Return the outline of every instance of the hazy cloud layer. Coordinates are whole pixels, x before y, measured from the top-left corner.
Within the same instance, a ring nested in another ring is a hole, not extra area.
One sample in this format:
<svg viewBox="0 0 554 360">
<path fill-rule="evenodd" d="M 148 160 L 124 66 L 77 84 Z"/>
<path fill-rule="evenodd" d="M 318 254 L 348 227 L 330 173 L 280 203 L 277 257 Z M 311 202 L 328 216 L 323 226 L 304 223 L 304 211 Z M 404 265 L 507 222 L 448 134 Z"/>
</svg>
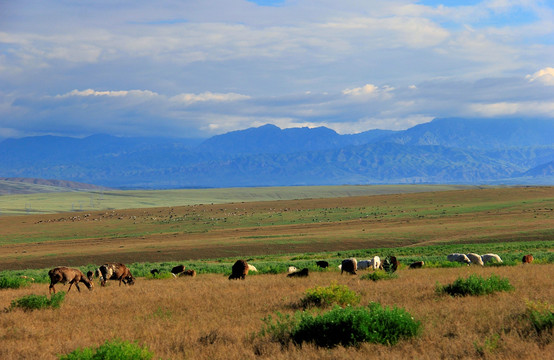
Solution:
<svg viewBox="0 0 554 360">
<path fill-rule="evenodd" d="M 107 133 L 116 135 L 209 136 L 223 132 L 271 123 L 281 127 L 325 125 L 345 134 L 374 129 L 402 129 L 438 117 L 529 116 L 554 117 L 554 4 L 540 0 L 497 0 L 440 2 L 431 0 L 351 1 L 304 0 L 282 1 L 209 0 L 203 1 L 108 1 L 82 2 L 0 1 L 0 137 L 52 134 L 83 136 L 95 133 Z"/>
</svg>

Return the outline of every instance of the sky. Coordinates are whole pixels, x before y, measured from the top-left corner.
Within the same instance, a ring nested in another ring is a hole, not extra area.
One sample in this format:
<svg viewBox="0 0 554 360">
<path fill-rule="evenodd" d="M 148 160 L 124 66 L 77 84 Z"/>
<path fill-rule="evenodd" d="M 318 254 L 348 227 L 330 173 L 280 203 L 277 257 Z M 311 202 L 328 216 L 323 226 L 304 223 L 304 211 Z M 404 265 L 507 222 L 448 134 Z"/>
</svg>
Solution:
<svg viewBox="0 0 554 360">
<path fill-rule="evenodd" d="M 345 135 L 375 129 L 401 130 L 438 118 L 455 117 L 476 118 L 499 117 L 508 118 L 537 117 L 554 119 L 554 0 L 467 0 L 463 1 L 419 0 L 257 0 L 182 0 L 176 1 L 114 0 L 0 0 L 0 138 L 48 135 L 81 137 L 99 133 L 120 136 L 160 136 L 184 138 L 206 137 L 270 123 L 283 128 L 325 126 Z"/>
</svg>

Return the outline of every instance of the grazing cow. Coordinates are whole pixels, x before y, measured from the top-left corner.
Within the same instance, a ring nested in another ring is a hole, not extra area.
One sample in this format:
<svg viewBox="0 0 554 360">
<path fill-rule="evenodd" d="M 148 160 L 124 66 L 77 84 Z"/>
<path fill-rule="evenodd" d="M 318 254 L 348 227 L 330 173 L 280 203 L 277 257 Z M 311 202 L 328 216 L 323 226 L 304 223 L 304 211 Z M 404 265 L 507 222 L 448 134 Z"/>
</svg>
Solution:
<svg viewBox="0 0 554 360">
<path fill-rule="evenodd" d="M 357 262 L 357 270 L 364 270 L 370 268 L 372 264 L 372 260 L 362 260 Z"/>
<path fill-rule="evenodd" d="M 195 277 L 197 273 L 196 272 L 195 270 L 189 269 L 187 270 L 186 270 L 180 273 L 179 276 L 186 276 Z"/>
<path fill-rule="evenodd" d="M 153 276 L 155 276 L 159 274 L 161 272 L 157 269 L 151 269 L 150 272 Z"/>
<path fill-rule="evenodd" d="M 329 265 L 330 264 L 326 261 L 317 261 L 316 264 L 318 267 L 323 268 L 327 268 Z"/>
<path fill-rule="evenodd" d="M 482 266 L 484 266 L 483 260 L 482 259 L 480 255 L 473 253 L 469 253 L 465 255 L 470 259 L 472 265 L 474 264 Z"/>
<path fill-rule="evenodd" d="M 399 263 L 396 257 L 394 256 L 387 256 L 383 262 L 382 265 L 382 267 L 385 271 L 390 273 L 394 272 L 398 269 L 399 265 Z"/>
<path fill-rule="evenodd" d="M 247 262 L 244 260 L 237 260 L 232 267 L 232 273 L 229 277 L 228 279 L 231 280 L 236 279 L 240 279 L 244 280 L 249 270 Z"/>
<path fill-rule="evenodd" d="M 287 274 L 288 273 L 290 274 L 295 272 L 299 270 L 297 268 L 293 266 L 289 266 L 287 270 Z"/>
<path fill-rule="evenodd" d="M 90 279 L 88 280 L 92 282 L 93 280 L 94 272 L 92 271 L 88 271 L 87 274 L 87 278 Z"/>
<path fill-rule="evenodd" d="M 54 285 L 57 283 L 65 284 L 69 282 L 70 285 L 68 291 L 69 292 L 74 283 L 80 293 L 80 288 L 78 284 L 80 282 L 84 283 L 89 290 L 93 290 L 93 282 L 88 279 L 80 270 L 72 268 L 64 267 L 56 267 L 48 272 L 51 281 L 49 287 L 49 294 L 53 292 L 56 293 Z"/>
<path fill-rule="evenodd" d="M 177 265 L 171 269 L 171 274 L 175 277 L 185 271 L 185 266 L 183 265 Z"/>
<path fill-rule="evenodd" d="M 532 262 L 533 262 L 534 259 L 532 254 L 526 254 L 528 255 L 524 255 L 522 259 L 522 263 L 524 264 L 528 264 Z"/>
<path fill-rule="evenodd" d="M 309 274 L 309 269 L 307 268 L 303 268 L 302 270 L 291 273 L 288 274 L 287 277 L 307 277 Z"/>
<path fill-rule="evenodd" d="M 130 271 L 124 264 L 120 263 L 108 263 L 99 267 L 96 271 L 96 276 L 100 277 L 101 282 L 101 286 L 105 286 L 107 280 L 119 280 L 119 286 L 121 286 L 121 283 L 130 285 L 134 285 L 135 279 L 132 275 Z"/>
<path fill-rule="evenodd" d="M 341 275 L 345 272 L 349 273 L 353 275 L 356 275 L 357 267 L 357 261 L 355 258 L 352 258 L 348 259 L 342 260 L 341 267 Z"/>
<path fill-rule="evenodd" d="M 379 256 L 374 256 L 371 262 L 370 266 L 375 270 L 382 268 L 382 266 L 381 261 Z"/>
<path fill-rule="evenodd" d="M 255 266 L 254 266 L 250 264 L 248 264 L 249 271 L 258 272 L 258 271 Z"/>
<path fill-rule="evenodd" d="M 409 265 L 409 269 L 418 269 L 423 267 L 424 263 L 424 261 L 416 261 L 418 262 L 414 262 Z"/>
<path fill-rule="evenodd" d="M 453 262 L 459 262 L 467 264 L 469 266 L 471 262 L 471 260 L 464 254 L 457 253 L 453 253 L 448 255 L 447 256 L 447 260 Z"/>
<path fill-rule="evenodd" d="M 503 262 L 499 255 L 495 254 L 485 254 L 481 256 L 482 259 L 485 264 L 489 262 L 494 262 L 503 263 Z"/>
</svg>

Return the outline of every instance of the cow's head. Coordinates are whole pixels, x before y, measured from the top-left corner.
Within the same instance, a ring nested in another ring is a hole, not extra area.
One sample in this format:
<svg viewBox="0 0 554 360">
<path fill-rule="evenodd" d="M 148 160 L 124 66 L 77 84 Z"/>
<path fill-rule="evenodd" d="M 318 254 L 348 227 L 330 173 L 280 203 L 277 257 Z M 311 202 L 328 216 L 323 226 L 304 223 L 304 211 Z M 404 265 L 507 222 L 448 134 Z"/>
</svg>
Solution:
<svg viewBox="0 0 554 360">
<path fill-rule="evenodd" d="M 135 279 L 134 277 L 130 275 L 125 278 L 125 282 L 129 285 L 134 285 L 135 283 Z"/>
</svg>

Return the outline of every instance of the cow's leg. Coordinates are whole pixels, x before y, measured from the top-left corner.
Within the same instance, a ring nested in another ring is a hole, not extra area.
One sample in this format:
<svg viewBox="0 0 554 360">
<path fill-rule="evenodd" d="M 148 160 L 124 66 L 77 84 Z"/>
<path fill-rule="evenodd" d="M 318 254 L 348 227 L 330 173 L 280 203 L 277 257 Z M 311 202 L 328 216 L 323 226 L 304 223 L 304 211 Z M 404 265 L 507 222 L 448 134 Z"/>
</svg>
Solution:
<svg viewBox="0 0 554 360">
<path fill-rule="evenodd" d="M 75 284 L 78 291 L 79 292 L 80 292 L 80 288 L 77 282 L 73 283 Z"/>
<path fill-rule="evenodd" d="M 53 283 L 51 283 L 49 287 L 49 293 L 51 296 L 52 292 L 53 291 L 55 295 L 56 291 Z"/>
</svg>

